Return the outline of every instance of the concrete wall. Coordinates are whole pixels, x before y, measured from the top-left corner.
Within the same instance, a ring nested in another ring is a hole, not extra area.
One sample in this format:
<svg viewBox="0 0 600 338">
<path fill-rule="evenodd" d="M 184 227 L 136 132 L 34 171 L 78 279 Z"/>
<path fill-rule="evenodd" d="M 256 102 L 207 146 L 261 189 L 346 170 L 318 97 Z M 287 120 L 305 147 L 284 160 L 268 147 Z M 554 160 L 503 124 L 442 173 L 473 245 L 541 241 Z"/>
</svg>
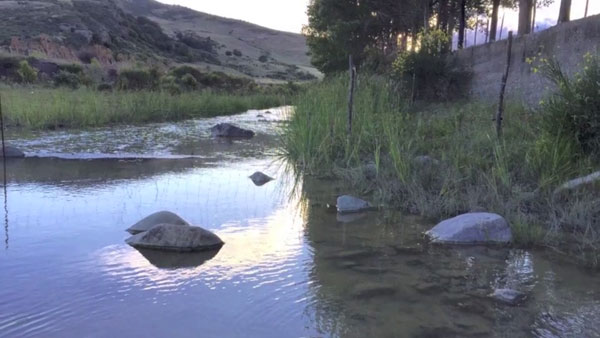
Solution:
<svg viewBox="0 0 600 338">
<path fill-rule="evenodd" d="M 517 100 L 531 106 L 537 105 L 551 86 L 539 73 L 535 73 L 533 69 L 536 65 L 527 63 L 525 59 L 534 57 L 549 58 L 554 57 L 568 74 L 572 74 L 578 71 L 583 60 L 583 55 L 588 52 L 595 53 L 600 52 L 600 15 L 559 25 L 538 33 L 517 37 L 513 41 L 512 58 L 510 71 L 507 86 L 507 99 L 512 100 Z M 454 54 L 464 65 L 471 68 L 473 75 L 470 85 L 470 97 L 474 99 L 498 101 L 501 80 L 505 70 L 507 58 L 507 40 L 494 42 L 458 51 Z"/>
</svg>

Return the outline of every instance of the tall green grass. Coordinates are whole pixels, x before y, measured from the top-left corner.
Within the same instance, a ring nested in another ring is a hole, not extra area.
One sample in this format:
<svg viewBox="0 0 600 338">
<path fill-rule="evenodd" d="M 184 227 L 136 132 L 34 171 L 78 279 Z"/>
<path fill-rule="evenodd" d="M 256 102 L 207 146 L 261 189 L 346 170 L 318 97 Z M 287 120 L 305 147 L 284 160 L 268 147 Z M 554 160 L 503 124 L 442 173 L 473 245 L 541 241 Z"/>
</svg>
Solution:
<svg viewBox="0 0 600 338">
<path fill-rule="evenodd" d="M 595 164 L 591 159 L 583 155 L 573 140 L 561 135 L 555 135 L 543 129 L 544 111 L 531 111 L 514 104 L 506 106 L 503 138 L 498 140 L 493 120 L 495 105 L 468 102 L 410 107 L 397 95 L 395 89 L 384 77 L 362 75 L 356 91 L 354 127 L 351 135 L 347 135 L 347 76 L 333 77 L 310 89 L 298 98 L 295 112 L 283 136 L 283 155 L 304 172 L 320 175 L 334 174 L 346 180 L 355 192 L 366 195 L 379 204 L 402 209 L 436 220 L 475 210 L 496 212 L 506 217 L 512 225 L 516 243 L 523 245 L 556 245 L 557 232 L 564 234 L 565 224 L 574 223 L 573 211 L 593 202 L 594 197 L 567 201 L 557 201 L 553 196 L 554 189 L 566 180 L 582 174 L 589 174 Z M 365 163 L 375 163 L 378 178 L 370 180 L 360 173 Z M 568 233 L 575 236 L 589 229 Z"/>
<path fill-rule="evenodd" d="M 7 88 L 0 91 L 5 122 L 10 127 L 18 127 L 32 129 L 42 129 L 96 127 L 117 124 L 171 121 L 194 118 L 240 113 L 250 109 L 263 109 L 286 104 L 283 96 L 259 94 L 249 95 L 230 95 L 207 92 L 193 92 L 174 95 L 164 92 L 139 91 L 135 92 L 101 92 L 93 90 Z"/>
</svg>

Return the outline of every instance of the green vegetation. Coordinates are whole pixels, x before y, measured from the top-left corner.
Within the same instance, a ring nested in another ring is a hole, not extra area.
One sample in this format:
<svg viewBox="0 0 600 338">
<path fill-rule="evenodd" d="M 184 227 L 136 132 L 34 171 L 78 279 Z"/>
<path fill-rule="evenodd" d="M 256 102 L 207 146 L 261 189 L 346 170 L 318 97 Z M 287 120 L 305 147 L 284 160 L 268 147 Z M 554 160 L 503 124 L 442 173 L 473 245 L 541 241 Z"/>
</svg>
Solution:
<svg viewBox="0 0 600 338">
<path fill-rule="evenodd" d="M 575 97 L 570 96 L 566 85 L 540 111 L 530 111 L 516 104 L 506 107 L 503 139 L 498 141 L 492 120 L 496 106 L 479 103 L 458 102 L 421 106 L 409 106 L 398 94 L 393 81 L 381 76 L 361 74 L 355 98 L 355 113 L 352 134 L 347 134 L 347 75 L 333 76 L 298 97 L 296 111 L 283 137 L 284 156 L 302 171 L 317 175 L 334 175 L 345 180 L 360 194 L 369 196 L 381 205 L 398 208 L 436 220 L 474 210 L 486 210 L 504 215 L 512 225 L 517 245 L 544 245 L 567 251 L 591 265 L 599 266 L 600 244 L 598 213 L 599 197 L 589 193 L 574 194 L 567 198 L 560 198 L 552 192 L 567 179 L 591 173 L 597 164 L 595 156 L 587 150 L 587 143 L 573 141 L 596 130 L 598 124 L 574 124 L 587 130 L 561 130 L 562 123 L 551 123 L 558 115 L 576 122 L 584 115 L 590 122 L 599 117 L 597 94 L 600 89 L 600 77 L 596 67 L 588 63 L 586 70 L 574 80 L 587 88 Z M 363 173 L 363 166 L 368 163 L 377 167 L 377 177 L 369 180 Z M 569 82 L 571 90 L 577 85 Z"/>
<path fill-rule="evenodd" d="M 37 70 L 30 66 L 28 62 L 29 61 L 24 60 L 19 63 L 19 69 L 17 72 L 22 82 L 25 83 L 29 84 L 34 82 L 37 80 L 38 74 Z"/>
<path fill-rule="evenodd" d="M 103 92 L 87 89 L 72 90 L 64 89 L 48 89 L 10 88 L 2 91 L 2 103 L 5 122 L 8 127 L 18 127 L 32 129 L 49 129 L 78 127 L 96 127 L 114 124 L 172 121 L 186 119 L 239 113 L 251 109 L 260 109 L 283 105 L 286 103 L 284 96 L 260 93 L 245 95 L 233 95 L 213 93 L 208 91 L 183 93 L 175 95 L 162 91 L 125 91 Z"/>
</svg>

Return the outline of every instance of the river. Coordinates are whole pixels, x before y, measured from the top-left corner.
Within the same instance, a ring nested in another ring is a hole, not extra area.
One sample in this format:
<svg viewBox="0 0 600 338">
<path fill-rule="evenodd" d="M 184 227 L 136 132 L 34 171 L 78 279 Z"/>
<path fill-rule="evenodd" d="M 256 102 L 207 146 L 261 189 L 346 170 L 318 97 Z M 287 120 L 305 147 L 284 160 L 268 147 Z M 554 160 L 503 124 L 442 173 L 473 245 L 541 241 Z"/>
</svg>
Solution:
<svg viewBox="0 0 600 338">
<path fill-rule="evenodd" d="M 546 252 L 498 248 L 468 247 L 448 248 L 432 247 L 423 242 L 421 233 L 433 225 L 418 218 L 389 211 L 340 218 L 326 206 L 345 190 L 336 182 L 293 175 L 278 154 L 278 133 L 290 111 L 286 107 L 264 111 L 251 111 L 235 116 L 139 126 L 123 126 L 81 131 L 11 132 L 7 138 L 33 158 L 7 161 L 7 185 L 2 212 L 4 238 L 0 243 L 0 337 L 488 337 L 600 337 L 600 276 L 568 263 L 549 258 Z M 126 228 L 149 214 L 166 209 L 219 235 L 226 243 L 218 253 L 178 255 L 136 250 L 125 244 Z M 258 132 L 252 140 L 212 140 L 207 129 L 218 122 L 231 122 Z M 527 296 L 519 305 L 503 304 L 488 296 L 497 288 L 514 288 Z M 247 176 L 261 170 L 277 179 L 258 188 Z"/>
</svg>

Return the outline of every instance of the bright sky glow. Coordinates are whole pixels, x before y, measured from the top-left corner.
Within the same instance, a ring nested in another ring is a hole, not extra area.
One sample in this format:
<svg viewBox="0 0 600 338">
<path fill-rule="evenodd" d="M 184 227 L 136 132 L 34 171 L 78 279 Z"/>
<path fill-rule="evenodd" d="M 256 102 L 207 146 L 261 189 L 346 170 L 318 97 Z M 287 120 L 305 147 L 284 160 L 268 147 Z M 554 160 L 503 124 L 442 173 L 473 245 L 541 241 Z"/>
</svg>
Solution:
<svg viewBox="0 0 600 338">
<path fill-rule="evenodd" d="M 230 18 L 238 19 L 274 29 L 299 33 L 303 25 L 307 23 L 306 9 L 310 0 L 194 0 L 158 0 L 164 3 L 182 5 L 203 12 Z M 561 0 L 555 0 L 554 4 L 546 8 L 538 10 L 536 22 L 540 23 L 555 24 Z M 572 19 L 577 19 L 583 17 L 586 0 L 572 0 Z M 516 31 L 518 16 L 514 11 L 506 11 L 505 26 Z M 589 6 L 588 15 L 600 14 L 600 0 L 589 0 Z"/>
</svg>

